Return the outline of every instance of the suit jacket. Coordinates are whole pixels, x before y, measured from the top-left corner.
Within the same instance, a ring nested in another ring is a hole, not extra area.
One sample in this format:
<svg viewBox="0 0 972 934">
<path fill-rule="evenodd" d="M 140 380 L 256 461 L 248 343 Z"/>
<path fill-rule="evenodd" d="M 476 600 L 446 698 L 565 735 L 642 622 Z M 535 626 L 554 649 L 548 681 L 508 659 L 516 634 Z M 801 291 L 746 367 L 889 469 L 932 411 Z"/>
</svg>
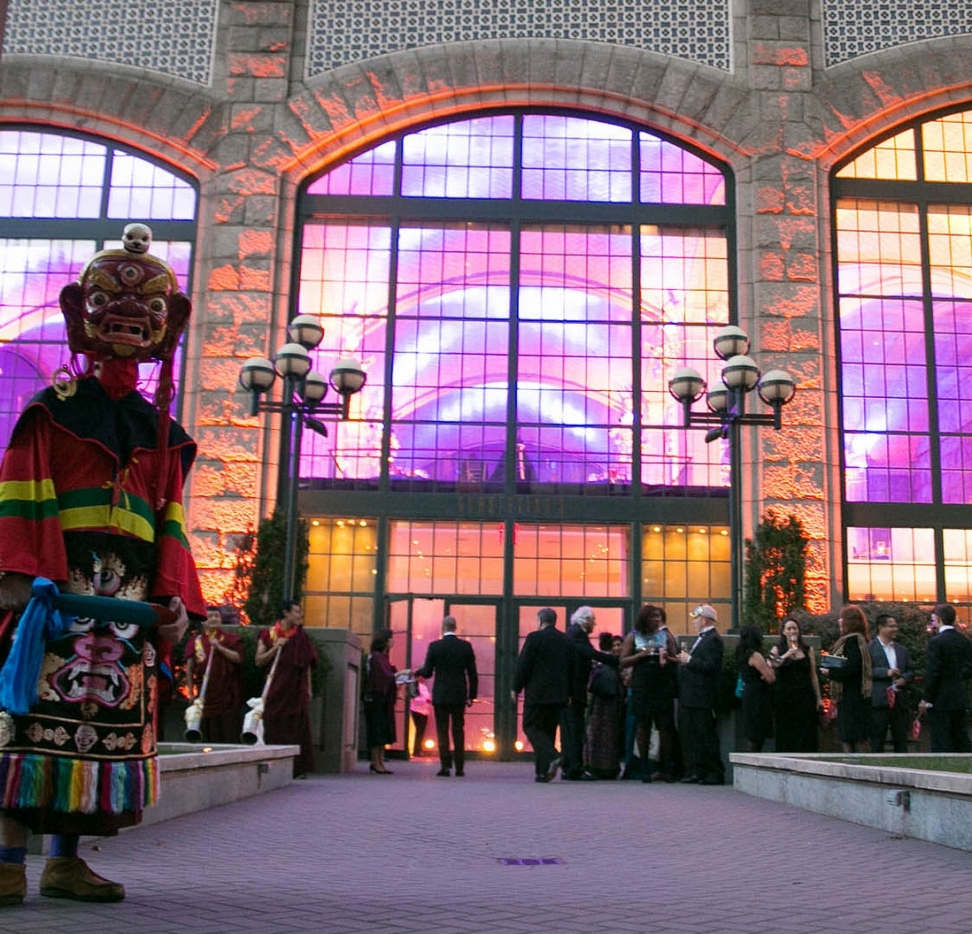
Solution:
<svg viewBox="0 0 972 934">
<path fill-rule="evenodd" d="M 589 633 L 580 624 L 572 624 L 567 629 L 565 634 L 575 653 L 571 691 L 572 702 L 586 705 L 587 693 L 593 662 L 597 661 L 615 669 L 619 668 L 619 656 L 598 651 L 592 645 Z"/>
<path fill-rule="evenodd" d="M 939 632 L 929 640 L 926 653 L 926 671 L 922 691 L 922 699 L 928 701 L 940 710 L 964 710 L 968 704 L 968 692 L 966 682 L 972 673 L 972 643 L 962 634 L 952 627 Z"/>
<path fill-rule="evenodd" d="M 544 704 L 566 704 L 569 700 L 572 681 L 575 652 L 565 634 L 552 626 L 530 632 L 519 655 L 513 688 L 518 693 L 523 689 L 525 706 Z"/>
<path fill-rule="evenodd" d="M 714 628 L 704 633 L 701 640 L 692 651 L 689 662 L 681 666 L 679 702 L 682 707 L 715 709 L 722 675 L 724 647 L 722 638 Z"/>
<path fill-rule="evenodd" d="M 447 635 L 429 645 L 424 666 L 415 673 L 424 678 L 434 677 L 432 692 L 432 705 L 462 705 L 477 698 L 478 690 L 478 677 L 474 651 L 470 643 L 453 635 Z"/>
<path fill-rule="evenodd" d="M 888 660 L 883 647 L 879 639 L 875 638 L 869 644 L 872 667 L 872 707 L 888 707 L 887 690 L 892 685 L 893 681 L 889 674 Z M 893 642 L 896 653 L 897 667 L 906 682 L 911 682 L 915 675 L 909 652 L 903 645 Z"/>
</svg>

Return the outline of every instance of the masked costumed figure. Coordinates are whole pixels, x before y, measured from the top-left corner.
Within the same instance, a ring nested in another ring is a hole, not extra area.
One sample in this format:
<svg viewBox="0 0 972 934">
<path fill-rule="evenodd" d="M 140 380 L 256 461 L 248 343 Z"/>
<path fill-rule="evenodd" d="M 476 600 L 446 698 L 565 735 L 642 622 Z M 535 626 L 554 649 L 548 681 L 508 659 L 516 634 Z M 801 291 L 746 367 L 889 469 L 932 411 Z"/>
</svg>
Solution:
<svg viewBox="0 0 972 934">
<path fill-rule="evenodd" d="M 0 680 L 0 904 L 19 904 L 25 893 L 24 856 L 28 831 L 52 834 L 51 854 L 40 880 L 41 895 L 91 901 L 119 901 L 125 888 L 96 875 L 77 855 L 78 835 L 108 835 L 140 821 L 143 808 L 156 802 L 159 782 L 156 748 L 160 662 L 186 629 L 187 613 L 202 620 L 207 615 L 183 527 L 182 485 L 195 454 L 195 444 L 167 414 L 172 394 L 172 356 L 191 309 L 169 265 L 149 253 L 151 233 L 143 224 L 125 228 L 124 249 L 100 251 L 61 295 L 73 366 L 53 387 L 38 394 L 21 415 L 0 469 L 0 605 L 8 611 L 6 641 L 0 631 L 0 657 L 15 625 L 14 644 Z M 15 666 L 33 604 L 17 621 L 36 579 L 47 578 L 64 592 L 155 603 L 169 609 L 162 624 L 143 628 L 121 620 L 76 618 L 44 630 L 36 689 L 21 710 L 7 699 L 4 682 L 23 674 Z M 161 360 L 158 390 L 153 404 L 136 391 L 139 361 Z"/>
</svg>

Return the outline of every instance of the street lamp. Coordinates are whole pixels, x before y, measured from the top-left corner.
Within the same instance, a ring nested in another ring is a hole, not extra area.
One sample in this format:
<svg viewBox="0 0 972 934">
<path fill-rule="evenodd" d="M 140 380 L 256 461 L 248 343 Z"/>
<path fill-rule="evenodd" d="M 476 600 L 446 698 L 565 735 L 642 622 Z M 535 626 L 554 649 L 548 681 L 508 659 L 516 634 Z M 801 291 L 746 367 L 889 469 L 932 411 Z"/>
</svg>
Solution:
<svg viewBox="0 0 972 934">
<path fill-rule="evenodd" d="M 323 340 L 324 330 L 316 316 L 301 314 L 292 319 L 287 328 L 289 341 L 280 348 L 272 360 L 253 356 L 242 365 L 239 376 L 240 386 L 251 394 L 250 414 L 255 416 L 261 412 L 281 413 L 283 431 L 286 444 L 284 455 L 287 483 L 285 493 L 287 528 L 284 562 L 284 598 L 293 599 L 295 591 L 299 471 L 303 426 L 325 437 L 329 434 L 319 415 L 342 421 L 349 418 L 351 397 L 363 388 L 367 377 L 359 363 L 352 359 L 341 359 L 331 371 L 328 380 L 311 368 L 310 352 Z M 278 375 L 283 379 L 282 397 L 280 402 L 262 398 L 272 387 Z M 339 402 L 323 402 L 330 385 L 340 397 Z"/>
<path fill-rule="evenodd" d="M 743 551 L 740 462 L 740 429 L 742 425 L 771 426 L 776 430 L 782 429 L 781 408 L 792 399 L 796 389 L 795 381 L 784 371 L 777 369 L 761 374 L 754 360 L 748 355 L 750 343 L 747 335 L 741 328 L 731 325 L 720 329 L 713 341 L 713 348 L 717 357 L 725 362 L 721 375 L 723 385 L 706 393 L 706 382 L 698 372 L 691 368 L 680 368 L 669 381 L 669 392 L 683 407 L 683 427 L 687 429 L 695 425 L 711 426 L 704 437 L 707 444 L 719 438 L 729 440 L 730 470 L 729 512 L 730 518 L 730 539 L 731 613 L 733 627 L 738 627 L 741 607 Z M 746 397 L 753 389 L 772 412 L 746 413 Z M 692 412 L 692 405 L 705 394 L 709 412 Z"/>
</svg>

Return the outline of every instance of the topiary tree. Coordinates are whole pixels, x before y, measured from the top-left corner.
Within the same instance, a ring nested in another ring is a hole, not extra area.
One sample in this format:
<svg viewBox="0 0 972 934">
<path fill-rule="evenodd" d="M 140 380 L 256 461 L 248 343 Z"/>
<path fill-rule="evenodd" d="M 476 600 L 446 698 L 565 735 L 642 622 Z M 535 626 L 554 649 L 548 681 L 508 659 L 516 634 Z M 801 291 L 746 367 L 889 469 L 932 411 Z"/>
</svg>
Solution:
<svg viewBox="0 0 972 934">
<path fill-rule="evenodd" d="M 264 628 L 272 625 L 278 617 L 280 605 L 285 595 L 284 570 L 287 532 L 287 519 L 282 510 L 276 509 L 271 517 L 261 521 L 257 535 L 249 589 L 244 606 L 244 611 L 252 626 Z M 301 601 L 309 562 L 308 526 L 306 520 L 300 519 L 297 527 L 296 542 L 294 599 Z"/>
<path fill-rule="evenodd" d="M 804 605 L 808 546 L 809 539 L 801 521 L 793 515 L 781 516 L 768 512 L 761 520 L 753 539 L 746 539 L 746 562 L 743 618 L 746 625 L 758 625 L 766 632 L 775 631 L 780 617 Z"/>
</svg>

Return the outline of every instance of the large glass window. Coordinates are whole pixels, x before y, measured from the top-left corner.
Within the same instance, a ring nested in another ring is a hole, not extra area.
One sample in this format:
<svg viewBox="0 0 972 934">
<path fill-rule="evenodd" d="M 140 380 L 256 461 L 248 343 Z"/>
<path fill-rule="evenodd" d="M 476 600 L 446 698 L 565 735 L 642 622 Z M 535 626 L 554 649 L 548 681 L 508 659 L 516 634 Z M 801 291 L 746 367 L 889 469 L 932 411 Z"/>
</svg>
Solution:
<svg viewBox="0 0 972 934">
<path fill-rule="evenodd" d="M 852 599 L 969 600 L 961 566 L 966 560 L 964 531 L 944 527 L 972 523 L 972 356 L 972 114 L 966 111 L 916 123 L 865 151 L 835 173 L 834 184 L 843 438 L 845 521 L 847 528 L 848 594 Z"/>
<path fill-rule="evenodd" d="M 305 588 L 305 619 L 308 626 L 332 628 L 347 628 L 361 636 L 370 635 L 372 627 L 377 551 L 376 522 L 372 519 L 315 519 L 311 521 L 309 531 L 309 565 Z"/>
<path fill-rule="evenodd" d="M 183 289 L 188 292 L 194 238 L 197 195 L 192 183 L 142 156 L 86 138 L 26 130 L 0 130 L 0 367 L 6 388 L 0 400 L 0 447 L 7 445 L 14 423 L 28 400 L 49 383 L 52 373 L 68 361 L 69 355 L 58 299 L 61 288 L 76 278 L 90 257 L 101 248 L 121 247 L 122 227 L 133 220 L 148 223 L 153 229 L 152 253 L 171 264 Z M 154 390 L 154 368 L 145 364 L 142 383 L 149 392 Z"/>
<path fill-rule="evenodd" d="M 334 427 L 330 439 L 309 439 L 302 452 L 301 475 L 321 486 L 368 486 L 431 491 L 480 490 L 529 492 L 552 488 L 586 494 L 616 493 L 639 481 L 658 488 L 708 491 L 728 484 L 726 449 L 681 428 L 681 411 L 665 390 L 672 371 L 685 364 L 708 368 L 711 337 L 731 316 L 729 293 L 730 218 L 725 174 L 719 167 L 662 137 L 619 123 L 556 114 L 516 113 L 451 122 L 411 132 L 370 150 L 310 181 L 301 199 L 299 312 L 325 316 L 318 370 L 338 356 L 356 355 L 369 373 L 367 386 L 352 402 L 353 419 Z"/>
</svg>

